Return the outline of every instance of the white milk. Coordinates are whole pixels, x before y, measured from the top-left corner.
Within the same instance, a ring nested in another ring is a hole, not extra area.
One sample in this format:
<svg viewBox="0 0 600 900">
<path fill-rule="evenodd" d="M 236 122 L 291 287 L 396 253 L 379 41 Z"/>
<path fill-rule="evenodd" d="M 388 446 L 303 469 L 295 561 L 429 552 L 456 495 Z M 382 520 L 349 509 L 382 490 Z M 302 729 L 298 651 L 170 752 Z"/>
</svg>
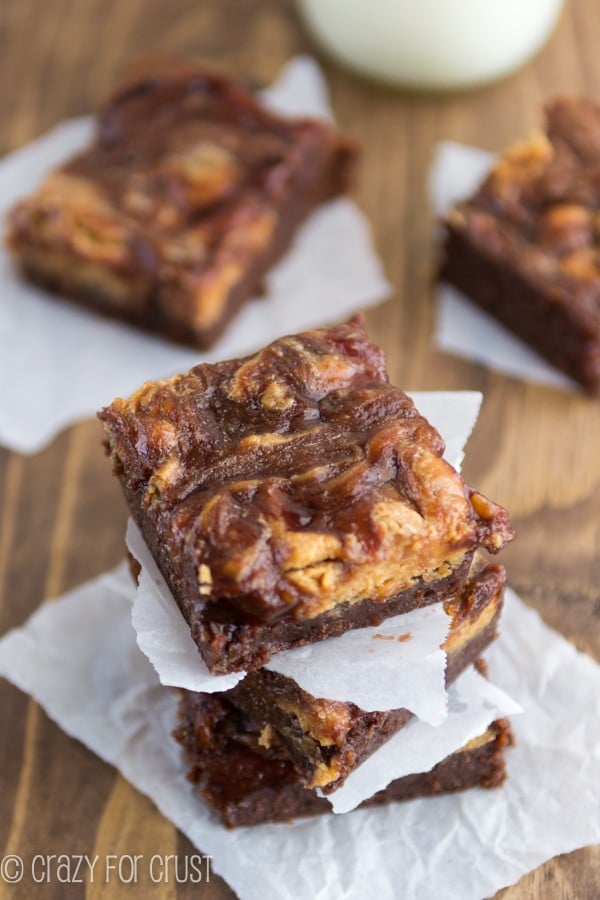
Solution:
<svg viewBox="0 0 600 900">
<path fill-rule="evenodd" d="M 421 89 L 445 90 L 462 88 L 495 79 L 517 68 L 538 50 L 552 32 L 564 0 L 298 0 L 308 26 L 322 46 L 341 62 L 363 74 L 395 85 Z"/>
</svg>

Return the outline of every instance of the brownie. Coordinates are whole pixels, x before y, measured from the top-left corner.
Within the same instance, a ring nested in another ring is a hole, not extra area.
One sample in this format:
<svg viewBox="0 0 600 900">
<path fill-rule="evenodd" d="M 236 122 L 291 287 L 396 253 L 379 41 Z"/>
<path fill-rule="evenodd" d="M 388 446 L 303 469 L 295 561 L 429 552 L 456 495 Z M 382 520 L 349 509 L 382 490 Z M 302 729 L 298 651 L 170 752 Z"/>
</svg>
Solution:
<svg viewBox="0 0 600 900">
<path fill-rule="evenodd" d="M 180 608 L 211 672 L 258 669 L 276 652 L 364 626 L 430 602 L 449 598 L 465 580 L 473 551 L 480 546 L 496 553 L 513 535 L 505 510 L 470 488 L 442 457 L 444 444 L 438 433 L 418 412 L 408 396 L 389 383 L 382 351 L 369 340 L 359 317 L 344 325 L 279 339 L 250 358 L 196 366 L 186 374 L 145 385 L 128 399 L 117 399 L 99 414 L 106 431 L 108 449 L 131 511 Z"/>
<path fill-rule="evenodd" d="M 327 799 L 306 788 L 284 749 L 273 744 L 268 747 L 261 746 L 260 735 L 243 715 L 220 696 L 181 691 L 180 720 L 174 736 L 183 747 L 189 769 L 188 776 L 198 792 L 229 828 L 272 822 L 284 822 L 299 817 L 330 813 L 332 809 Z M 406 776 L 392 781 L 389 786 L 360 805 L 364 807 L 458 791 L 477 786 L 491 788 L 501 785 L 505 779 L 504 748 L 512 742 L 510 727 L 504 719 L 490 725 L 485 733 L 441 762 L 428 772 Z"/>
<path fill-rule="evenodd" d="M 268 111 L 244 86 L 190 61 L 153 57 L 137 65 L 106 102 L 97 116 L 95 136 L 87 148 L 48 175 L 36 193 L 16 204 L 9 217 L 8 244 L 27 276 L 59 293 L 163 335 L 204 348 L 212 344 L 242 303 L 259 292 L 264 275 L 289 245 L 298 226 L 316 206 L 348 188 L 357 148 L 324 121 L 280 116 Z"/>
<path fill-rule="evenodd" d="M 546 107 L 546 130 L 529 141 L 511 146 L 498 160 L 471 200 L 457 204 L 445 219 L 446 243 L 442 277 L 448 280 L 591 394 L 600 395 L 600 164 L 600 106 L 582 98 L 558 98 Z"/>
<path fill-rule="evenodd" d="M 323 793 L 331 793 L 343 784 L 347 776 L 387 740 L 409 721 L 411 714 L 406 708 L 383 711 L 363 711 L 354 704 L 317 698 L 300 688 L 292 678 L 263 668 L 250 673 L 234 688 L 222 696 L 246 715 L 261 734 L 261 743 L 267 747 L 273 738 L 285 746 L 308 788 L 319 787 Z M 503 600 L 505 577 L 503 566 L 485 565 L 478 559 L 461 596 L 446 605 L 451 619 L 450 631 L 444 645 L 447 655 L 446 683 L 450 684 L 469 666 L 473 664 L 496 636 Z"/>
</svg>

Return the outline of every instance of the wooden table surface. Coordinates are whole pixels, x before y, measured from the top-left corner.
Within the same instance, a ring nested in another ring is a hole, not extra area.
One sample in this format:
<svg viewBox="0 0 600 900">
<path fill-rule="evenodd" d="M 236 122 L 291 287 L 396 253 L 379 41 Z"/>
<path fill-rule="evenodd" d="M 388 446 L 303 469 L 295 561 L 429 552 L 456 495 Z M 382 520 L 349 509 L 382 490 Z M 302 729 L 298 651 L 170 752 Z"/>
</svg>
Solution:
<svg viewBox="0 0 600 900">
<path fill-rule="evenodd" d="M 519 537 L 503 557 L 513 586 L 577 647 L 600 660 L 600 404 L 584 398 L 523 383 L 432 350 L 433 307 L 430 289 L 432 224 L 424 197 L 428 165 L 435 142 L 445 137 L 497 150 L 538 123 L 541 103 L 556 92 L 583 92 L 600 99 L 600 18 L 597 0 L 568 0 L 559 27 L 544 51 L 522 71 L 495 87 L 443 99 L 404 96 L 363 83 L 323 60 L 337 120 L 365 149 L 357 200 L 373 222 L 375 239 L 394 289 L 390 300 L 368 315 L 369 331 L 387 350 L 393 381 L 408 389 L 478 389 L 486 394 L 482 413 L 470 446 L 465 470 L 467 479 L 510 509 Z M 158 47 L 190 54 L 266 83 L 286 60 L 297 52 L 314 50 L 289 0 L 1 0 L 0 13 L 0 151 L 12 150 L 63 118 L 93 110 L 132 53 Z M 0 855 L 17 854 L 29 860 L 34 854 L 191 854 L 191 844 L 117 773 L 53 724 L 33 701 L 2 680 L 0 684 Z M 89 420 L 67 430 L 40 454 L 28 458 L 0 449 L 0 634 L 22 622 L 39 604 L 115 565 L 123 557 L 124 503 L 101 450 L 99 425 Z M 497 896 L 508 900 L 600 897 L 600 848 L 589 848 L 552 860 Z M 121 883 L 35 886 L 27 878 L 18 886 L 0 886 L 0 898 L 130 896 Z M 153 883 L 147 878 L 131 889 L 148 898 L 224 898 L 234 896 L 215 874 L 207 885 Z"/>
</svg>

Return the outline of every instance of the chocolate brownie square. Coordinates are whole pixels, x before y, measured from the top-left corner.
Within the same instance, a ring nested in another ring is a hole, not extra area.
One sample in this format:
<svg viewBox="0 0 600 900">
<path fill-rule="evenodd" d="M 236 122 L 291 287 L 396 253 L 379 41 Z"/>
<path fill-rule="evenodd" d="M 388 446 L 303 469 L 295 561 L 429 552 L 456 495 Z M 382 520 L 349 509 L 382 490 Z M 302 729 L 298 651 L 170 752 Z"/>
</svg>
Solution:
<svg viewBox="0 0 600 900">
<path fill-rule="evenodd" d="M 463 292 L 591 394 L 600 395 L 600 165 L 600 106 L 584 98 L 559 98 L 546 107 L 546 130 L 528 141 L 511 146 L 503 153 L 473 197 L 456 205 L 446 217 L 445 261 L 440 275 Z"/>
<path fill-rule="evenodd" d="M 325 122 L 303 118 L 286 118 L 268 111 L 243 85 L 189 61 L 160 58 L 139 63 L 125 81 L 109 98 L 97 116 L 95 137 L 87 148 L 47 176 L 35 194 L 16 204 L 9 217 L 8 245 L 28 277 L 98 310 L 204 349 L 213 343 L 242 303 L 259 292 L 264 275 L 287 248 L 298 226 L 316 206 L 347 189 L 357 149 Z"/>
<path fill-rule="evenodd" d="M 249 358 L 195 366 L 190 372 L 164 381 L 147 383 L 128 399 L 118 399 L 100 413 L 106 432 L 108 449 L 132 513 L 179 606 L 211 672 L 257 669 L 278 651 L 368 625 L 436 600 L 448 600 L 466 579 L 474 549 L 481 546 L 495 553 L 514 536 L 505 510 L 470 488 L 443 458 L 444 444 L 436 430 L 419 414 L 409 396 L 389 384 L 383 353 L 369 339 L 359 318 L 341 326 L 281 338 Z"/>
<path fill-rule="evenodd" d="M 180 722 L 173 736 L 182 745 L 189 769 L 188 777 L 203 800 L 209 804 L 228 828 L 275 822 L 285 822 L 300 817 L 332 813 L 328 799 L 305 787 L 285 749 L 274 744 L 266 747 L 261 744 L 260 735 L 246 717 L 221 696 L 182 691 L 179 710 Z M 358 808 L 459 791 L 474 787 L 494 788 L 500 786 L 506 778 L 504 751 L 513 741 L 507 720 L 497 720 L 479 737 L 445 759 L 428 772 L 405 776 L 395 780 Z"/>
</svg>

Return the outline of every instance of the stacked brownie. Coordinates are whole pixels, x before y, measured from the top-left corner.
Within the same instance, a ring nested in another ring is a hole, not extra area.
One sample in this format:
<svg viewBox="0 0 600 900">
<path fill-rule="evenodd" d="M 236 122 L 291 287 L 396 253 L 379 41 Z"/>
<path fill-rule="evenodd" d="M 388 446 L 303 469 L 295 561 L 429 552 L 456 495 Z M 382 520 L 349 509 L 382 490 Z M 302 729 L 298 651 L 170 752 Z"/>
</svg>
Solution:
<svg viewBox="0 0 600 900">
<path fill-rule="evenodd" d="M 231 828 L 273 822 L 286 822 L 299 817 L 331 813 L 331 806 L 326 798 L 305 787 L 291 757 L 280 747 L 265 748 L 255 725 L 221 695 L 188 695 L 183 696 L 180 708 L 181 723 L 174 735 L 184 747 L 189 766 L 188 779 L 197 786 L 201 796 L 217 813 L 225 825 Z M 483 735 L 449 756 L 429 771 L 405 776 L 391 781 L 389 785 L 362 804 L 360 808 L 464 790 L 473 787 L 495 788 L 501 785 L 505 778 L 504 748 L 512 742 L 510 727 L 504 718 L 491 723 Z"/>
<path fill-rule="evenodd" d="M 290 678 L 264 666 L 276 653 L 380 624 L 385 620 L 431 604 L 442 604 L 448 618 L 446 683 L 474 664 L 495 635 L 502 604 L 504 573 L 500 566 L 483 563 L 478 548 L 497 553 L 513 535 L 505 511 L 468 486 L 443 458 L 444 442 L 403 392 L 389 384 L 382 352 L 368 339 L 360 319 L 341 326 L 283 338 L 246 359 L 199 365 L 186 374 L 144 386 L 127 400 L 117 399 L 100 414 L 107 433 L 107 445 L 132 514 L 187 623 L 210 673 L 247 672 L 233 690 L 216 694 L 182 693 L 177 738 L 185 748 L 192 780 L 227 825 L 250 824 L 327 811 L 330 804 L 320 795 L 338 790 L 348 776 L 412 718 L 409 709 L 368 711 L 348 702 L 313 696 Z M 485 733 L 427 773 L 396 779 L 370 802 L 384 802 L 480 784 L 493 786 L 503 781 L 503 748 L 510 738 L 505 723 L 492 723 Z"/>
</svg>

